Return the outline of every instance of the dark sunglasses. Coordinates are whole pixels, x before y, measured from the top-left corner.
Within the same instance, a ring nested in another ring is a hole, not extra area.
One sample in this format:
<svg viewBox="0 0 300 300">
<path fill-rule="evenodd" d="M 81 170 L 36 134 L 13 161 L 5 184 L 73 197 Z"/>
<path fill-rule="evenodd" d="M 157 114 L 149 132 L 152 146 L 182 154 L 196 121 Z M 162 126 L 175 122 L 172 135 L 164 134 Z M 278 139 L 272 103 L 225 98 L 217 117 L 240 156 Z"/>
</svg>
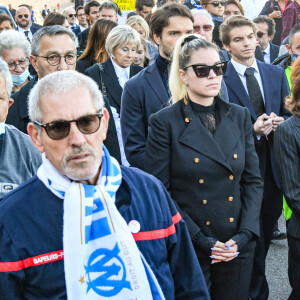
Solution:
<svg viewBox="0 0 300 300">
<path fill-rule="evenodd" d="M 214 6 L 214 7 L 218 7 L 221 3 L 222 6 L 225 6 L 226 2 L 225 4 L 225 1 L 215 1 L 213 2 L 207 3 L 207 5 L 210 4 Z"/>
<path fill-rule="evenodd" d="M 20 19 L 24 17 L 23 16 L 25 17 L 23 18 L 27 18 L 25 19 L 29 18 L 29 15 L 27 14 L 23 14 L 25 15 L 18 15 L 17 17 Z"/>
<path fill-rule="evenodd" d="M 195 73 L 198 78 L 204 78 L 209 76 L 210 70 L 214 70 L 212 71 L 217 75 L 215 76 L 220 76 L 225 74 L 227 65 L 227 61 L 219 63 L 218 63 L 212 66 L 210 66 L 199 64 L 195 65 L 191 65 L 183 69 L 185 70 L 190 67 L 192 67 Z"/>
<path fill-rule="evenodd" d="M 194 31 L 196 32 L 200 31 L 200 30 L 202 27 L 204 31 L 211 31 L 212 29 L 212 25 L 207 25 L 199 26 L 197 25 L 193 27 Z"/>
<path fill-rule="evenodd" d="M 264 33 L 259 31 L 257 33 L 257 37 L 260 38 L 261 38 L 266 34 L 268 33 Z"/>
<path fill-rule="evenodd" d="M 55 121 L 43 124 L 36 121 L 32 122 L 36 125 L 44 128 L 47 134 L 51 139 L 56 140 L 61 140 L 67 137 L 70 131 L 71 123 L 75 122 L 80 132 L 84 134 L 90 134 L 94 133 L 98 130 L 100 126 L 100 122 L 103 115 L 102 111 L 101 113 L 83 116 L 75 120 L 68 121 L 64 120 Z"/>
<path fill-rule="evenodd" d="M 69 16 L 68 14 L 69 18 L 76 17 L 76 14 L 69 14 Z"/>
</svg>

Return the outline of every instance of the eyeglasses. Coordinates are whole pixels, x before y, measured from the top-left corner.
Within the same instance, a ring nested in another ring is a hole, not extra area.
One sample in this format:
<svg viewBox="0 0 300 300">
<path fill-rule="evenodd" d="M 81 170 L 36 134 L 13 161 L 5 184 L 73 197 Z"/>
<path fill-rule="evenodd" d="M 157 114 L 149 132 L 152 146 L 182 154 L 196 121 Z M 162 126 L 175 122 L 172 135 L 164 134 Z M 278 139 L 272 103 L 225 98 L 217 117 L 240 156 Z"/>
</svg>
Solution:
<svg viewBox="0 0 300 300">
<path fill-rule="evenodd" d="M 6 62 L 10 71 L 14 71 L 15 70 L 17 66 L 19 66 L 24 69 L 25 68 L 28 66 L 29 60 L 27 57 L 26 59 L 18 60 L 14 62 L 13 62 L 8 61 Z"/>
<path fill-rule="evenodd" d="M 27 14 L 23 14 L 25 15 L 20 15 L 16 16 L 20 19 L 23 18 L 23 17 L 27 19 L 28 17 L 29 19 L 29 15 Z"/>
<path fill-rule="evenodd" d="M 36 55 L 34 56 L 39 57 L 47 59 L 47 62 L 52 66 L 56 66 L 60 64 L 62 58 L 64 58 L 65 62 L 69 65 L 73 65 L 76 61 L 77 59 L 77 55 L 74 53 L 70 53 L 63 56 L 56 54 L 52 54 L 48 56 L 42 56 Z"/>
<path fill-rule="evenodd" d="M 45 129 L 46 132 L 49 137 L 54 140 L 61 140 L 67 137 L 70 131 L 71 123 L 75 122 L 79 131 L 84 134 L 93 134 L 99 129 L 101 120 L 103 113 L 101 113 L 83 116 L 75 120 L 68 121 L 64 120 L 55 121 L 43 124 L 36 121 L 32 122 L 36 125 Z"/>
<path fill-rule="evenodd" d="M 204 78 L 209 76 L 210 72 L 212 69 L 216 76 L 220 76 L 225 74 L 227 65 L 227 61 L 219 63 L 218 63 L 214 65 L 210 66 L 200 64 L 192 65 L 189 66 L 184 68 L 184 70 L 185 70 L 190 67 L 192 67 L 195 73 L 198 78 Z"/>
<path fill-rule="evenodd" d="M 207 5 L 210 4 L 214 6 L 214 7 L 218 7 L 221 3 L 222 6 L 225 6 L 226 2 L 225 4 L 225 1 L 212 1 L 214 2 L 207 3 Z"/>
<path fill-rule="evenodd" d="M 195 32 L 199 32 L 201 28 L 205 31 L 211 31 L 212 29 L 212 25 L 207 25 L 199 26 L 197 25 L 193 27 Z"/>
<path fill-rule="evenodd" d="M 76 17 L 76 14 L 69 14 L 69 16 L 68 14 L 69 18 Z"/>
<path fill-rule="evenodd" d="M 257 33 L 257 37 L 260 38 L 261 38 L 266 34 L 268 33 L 264 33 L 259 31 Z"/>
</svg>

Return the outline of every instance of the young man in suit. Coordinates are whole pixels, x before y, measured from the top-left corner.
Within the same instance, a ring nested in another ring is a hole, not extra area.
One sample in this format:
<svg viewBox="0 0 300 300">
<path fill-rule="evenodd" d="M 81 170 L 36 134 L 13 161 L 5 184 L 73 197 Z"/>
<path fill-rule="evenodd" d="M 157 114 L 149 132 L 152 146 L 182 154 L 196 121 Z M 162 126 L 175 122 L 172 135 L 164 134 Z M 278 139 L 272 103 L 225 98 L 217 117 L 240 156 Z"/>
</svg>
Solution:
<svg viewBox="0 0 300 300">
<path fill-rule="evenodd" d="M 263 52 L 264 56 L 264 61 L 269 64 L 273 62 L 278 56 L 279 50 L 279 46 L 275 45 L 270 42 L 273 40 L 275 33 L 275 21 L 272 19 L 266 16 L 261 15 L 254 19 L 253 21 L 256 25 L 258 30 L 257 31 L 257 39 Z"/>
<path fill-rule="evenodd" d="M 253 133 L 256 149 L 259 159 L 261 176 L 264 178 L 264 191 L 261 215 L 262 225 L 260 238 L 257 242 L 250 294 L 251 299 L 267 299 L 269 291 L 265 275 L 265 259 L 267 254 L 274 225 L 281 213 L 282 209 L 282 192 L 279 186 L 279 179 L 274 160 L 273 145 L 273 133 L 277 127 L 289 114 L 284 108 L 284 98 L 289 95 L 289 90 L 286 78 L 283 70 L 274 66 L 256 61 L 254 53 L 257 41 L 256 38 L 256 26 L 252 21 L 242 16 L 233 16 L 225 21 L 220 28 L 220 34 L 225 49 L 231 54 L 232 58 L 228 65 L 224 79 L 227 85 L 230 102 L 235 103 L 248 108 L 251 114 L 253 125 Z"/>
<path fill-rule="evenodd" d="M 37 30 L 41 28 L 41 26 L 36 24 L 31 23 L 31 14 L 27 6 L 21 6 L 17 9 L 16 13 L 15 20 L 17 24 L 17 30 L 23 33 L 31 44 L 32 40 L 34 34 Z"/>
<path fill-rule="evenodd" d="M 166 105 L 170 98 L 168 86 L 168 70 L 170 63 L 170 58 L 177 39 L 184 34 L 188 34 L 193 32 L 193 17 L 190 11 L 186 6 L 175 3 L 162 6 L 152 15 L 150 29 L 154 39 L 159 49 L 159 54 L 156 60 L 149 66 L 143 70 L 137 75 L 127 81 L 124 87 L 122 97 L 121 120 L 121 126 L 125 152 L 127 159 L 131 166 L 137 167 L 144 170 L 146 143 L 148 132 L 148 120 L 150 115 L 158 111 Z"/>
</svg>

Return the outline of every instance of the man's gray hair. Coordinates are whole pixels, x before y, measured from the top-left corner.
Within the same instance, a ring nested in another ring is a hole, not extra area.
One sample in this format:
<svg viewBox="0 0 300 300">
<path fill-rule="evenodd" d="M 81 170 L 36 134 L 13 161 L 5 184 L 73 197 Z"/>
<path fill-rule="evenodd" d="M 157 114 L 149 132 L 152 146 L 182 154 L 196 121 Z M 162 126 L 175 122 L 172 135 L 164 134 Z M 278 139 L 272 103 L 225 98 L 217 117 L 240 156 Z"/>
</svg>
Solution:
<svg viewBox="0 0 300 300">
<path fill-rule="evenodd" d="M 0 75 L 2 75 L 6 83 L 6 86 L 8 97 L 12 96 L 11 95 L 12 89 L 13 88 L 13 84 L 11 74 L 8 68 L 8 66 L 6 62 L 2 59 L 0 57 Z"/>
<path fill-rule="evenodd" d="M 62 95 L 61 100 L 63 104 L 63 96 L 68 93 L 79 87 L 85 87 L 88 89 L 97 112 L 98 112 L 103 108 L 104 104 L 103 98 L 97 84 L 91 78 L 80 73 L 75 71 L 71 71 L 61 71 L 52 73 L 46 76 L 39 80 L 37 84 L 33 87 L 29 95 L 29 99 L 28 106 L 29 116 L 32 121 L 42 122 L 43 114 L 40 107 L 40 101 L 42 96 L 47 95 Z"/>
<path fill-rule="evenodd" d="M 127 44 L 132 43 L 136 44 L 136 48 L 139 48 L 141 42 L 140 37 L 136 30 L 135 30 L 128 25 L 118 25 L 118 26 L 112 29 L 108 35 L 106 39 L 105 48 L 107 52 L 110 57 L 113 57 L 113 53 L 116 49 L 121 48 L 122 48 L 127 45 Z"/>
<path fill-rule="evenodd" d="M 74 9 L 75 10 L 73 6 L 68 6 L 70 7 L 66 7 L 63 11 L 63 15 L 66 15 L 66 12 L 70 9 Z"/>
<path fill-rule="evenodd" d="M 4 30 L 0 35 L 0 56 L 3 56 L 3 50 L 9 50 L 16 47 L 21 48 L 23 48 L 25 53 L 25 54 L 28 59 L 31 53 L 31 46 L 29 42 L 26 38 L 24 34 L 14 30 Z"/>
<path fill-rule="evenodd" d="M 52 26 L 48 26 L 40 28 L 33 36 L 33 37 L 31 45 L 31 54 L 34 55 L 38 55 L 40 48 L 41 40 L 43 36 L 51 36 L 64 35 L 68 35 L 72 40 L 74 44 L 74 49 L 76 52 L 77 40 L 77 39 L 74 33 L 66 28 L 62 26 L 58 25 L 54 25 Z"/>
<path fill-rule="evenodd" d="M 207 10 L 203 9 L 200 10 L 196 9 L 192 9 L 191 12 L 194 15 L 192 16 L 201 15 L 207 17 L 209 21 L 212 26 L 212 30 L 213 30 L 215 26 L 211 15 Z"/>
</svg>

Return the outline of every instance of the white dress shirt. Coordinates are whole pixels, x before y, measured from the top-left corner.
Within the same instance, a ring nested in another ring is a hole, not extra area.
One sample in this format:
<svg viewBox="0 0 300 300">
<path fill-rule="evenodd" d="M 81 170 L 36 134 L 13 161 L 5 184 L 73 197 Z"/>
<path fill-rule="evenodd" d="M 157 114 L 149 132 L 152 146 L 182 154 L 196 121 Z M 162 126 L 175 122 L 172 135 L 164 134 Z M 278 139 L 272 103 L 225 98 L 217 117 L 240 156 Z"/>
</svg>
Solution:
<svg viewBox="0 0 300 300">
<path fill-rule="evenodd" d="M 245 18 L 246 17 L 252 20 L 259 15 L 266 2 L 265 0 L 241 0 L 241 5 L 243 6 L 245 14 Z"/>
<path fill-rule="evenodd" d="M 119 83 L 123 90 L 125 84 L 128 80 L 130 75 L 130 66 L 126 68 L 123 68 L 117 65 L 111 57 L 111 60 L 116 74 L 118 78 Z"/>
<path fill-rule="evenodd" d="M 264 50 L 263 51 L 264 55 L 264 59 L 265 63 L 271 64 L 269 63 L 271 63 L 270 50 L 270 43 L 268 43 L 268 45 L 266 49 Z"/>
<path fill-rule="evenodd" d="M 24 29 L 18 26 L 18 31 L 24 34 L 26 38 L 25 30 L 26 31 L 30 32 L 28 33 L 28 37 L 31 43 L 32 41 L 33 35 L 30 29 L 31 24 L 28 28 L 29 29 L 24 30 Z"/>
</svg>

